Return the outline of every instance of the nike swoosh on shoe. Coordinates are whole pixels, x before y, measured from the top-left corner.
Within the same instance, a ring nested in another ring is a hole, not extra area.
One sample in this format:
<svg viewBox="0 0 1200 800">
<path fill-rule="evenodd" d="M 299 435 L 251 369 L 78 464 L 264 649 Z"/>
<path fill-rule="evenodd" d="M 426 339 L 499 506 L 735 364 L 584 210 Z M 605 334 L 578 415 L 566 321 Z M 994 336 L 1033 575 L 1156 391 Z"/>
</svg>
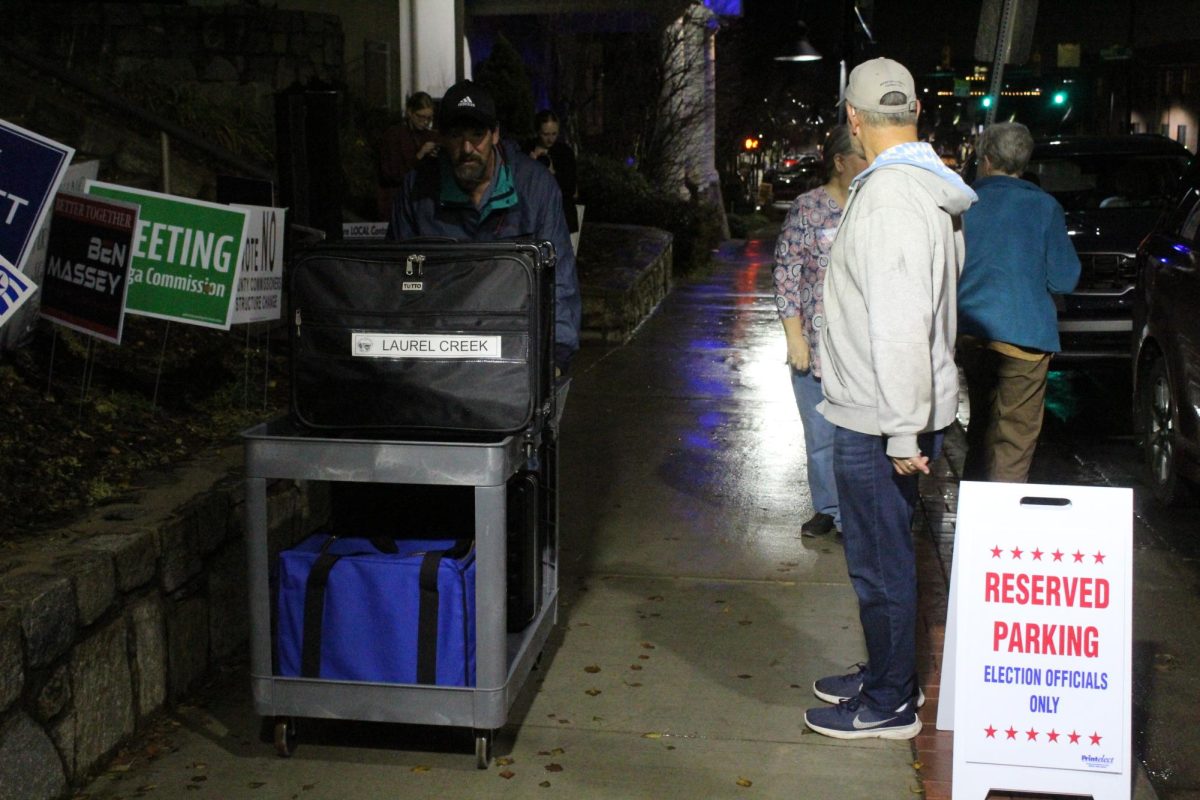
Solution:
<svg viewBox="0 0 1200 800">
<path fill-rule="evenodd" d="M 857 730 L 868 730 L 876 728 L 889 723 L 898 718 L 896 716 L 872 722 L 865 722 L 860 719 L 861 714 L 857 714 L 852 721 L 853 728 Z"/>
</svg>

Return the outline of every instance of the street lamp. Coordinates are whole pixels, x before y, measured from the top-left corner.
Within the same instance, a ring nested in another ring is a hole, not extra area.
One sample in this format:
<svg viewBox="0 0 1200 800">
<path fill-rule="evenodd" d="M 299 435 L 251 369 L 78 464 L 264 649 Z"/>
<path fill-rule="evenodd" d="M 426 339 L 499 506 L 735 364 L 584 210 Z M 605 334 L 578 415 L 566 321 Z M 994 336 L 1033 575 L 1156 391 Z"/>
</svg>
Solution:
<svg viewBox="0 0 1200 800">
<path fill-rule="evenodd" d="M 822 54 L 807 40 L 807 25 L 801 20 L 798 24 L 800 31 L 799 39 L 787 53 L 783 55 L 776 56 L 773 60 L 785 62 L 810 62 L 822 59 Z"/>
</svg>

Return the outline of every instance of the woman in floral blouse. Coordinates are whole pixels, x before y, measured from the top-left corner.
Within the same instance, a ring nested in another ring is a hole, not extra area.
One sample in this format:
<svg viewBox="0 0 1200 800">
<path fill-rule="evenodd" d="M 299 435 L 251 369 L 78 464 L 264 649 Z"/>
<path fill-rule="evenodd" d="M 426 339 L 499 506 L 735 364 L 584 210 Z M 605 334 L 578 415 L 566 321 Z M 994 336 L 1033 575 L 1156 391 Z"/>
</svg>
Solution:
<svg viewBox="0 0 1200 800">
<path fill-rule="evenodd" d="M 804 430 L 808 477 L 815 513 L 800 529 L 803 536 L 816 536 L 836 531 L 841 525 L 832 464 L 833 427 L 815 408 L 823 399 L 820 376 L 819 339 L 823 321 L 823 283 L 832 245 L 852 181 L 868 164 L 854 148 L 853 141 L 846 126 L 838 126 L 830 131 L 823 149 L 824 184 L 799 196 L 789 210 L 776 245 L 774 274 L 776 304 L 785 332 L 792 383 Z"/>
</svg>

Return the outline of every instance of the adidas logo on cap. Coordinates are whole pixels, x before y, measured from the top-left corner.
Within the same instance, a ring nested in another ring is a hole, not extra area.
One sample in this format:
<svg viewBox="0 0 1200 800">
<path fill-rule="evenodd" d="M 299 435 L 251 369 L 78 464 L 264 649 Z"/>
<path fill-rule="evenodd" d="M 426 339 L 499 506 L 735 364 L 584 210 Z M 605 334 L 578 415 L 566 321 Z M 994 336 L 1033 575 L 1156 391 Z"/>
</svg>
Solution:
<svg viewBox="0 0 1200 800">
<path fill-rule="evenodd" d="M 475 103 L 469 96 L 465 96 L 459 101 L 458 106 L 460 108 L 466 107 L 473 108 L 475 107 Z"/>
</svg>

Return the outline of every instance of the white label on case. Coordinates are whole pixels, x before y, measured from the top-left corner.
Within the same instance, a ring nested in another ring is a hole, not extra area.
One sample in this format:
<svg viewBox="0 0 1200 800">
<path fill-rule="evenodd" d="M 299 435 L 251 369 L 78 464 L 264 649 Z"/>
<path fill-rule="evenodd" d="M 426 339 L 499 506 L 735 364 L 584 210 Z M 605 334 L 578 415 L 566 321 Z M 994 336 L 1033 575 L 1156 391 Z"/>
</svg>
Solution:
<svg viewBox="0 0 1200 800">
<path fill-rule="evenodd" d="M 402 359 L 411 358 L 448 359 L 501 359 L 501 336 L 458 335 L 448 334 L 397 334 L 356 332 L 352 334 L 351 353 L 353 357 Z"/>
</svg>

